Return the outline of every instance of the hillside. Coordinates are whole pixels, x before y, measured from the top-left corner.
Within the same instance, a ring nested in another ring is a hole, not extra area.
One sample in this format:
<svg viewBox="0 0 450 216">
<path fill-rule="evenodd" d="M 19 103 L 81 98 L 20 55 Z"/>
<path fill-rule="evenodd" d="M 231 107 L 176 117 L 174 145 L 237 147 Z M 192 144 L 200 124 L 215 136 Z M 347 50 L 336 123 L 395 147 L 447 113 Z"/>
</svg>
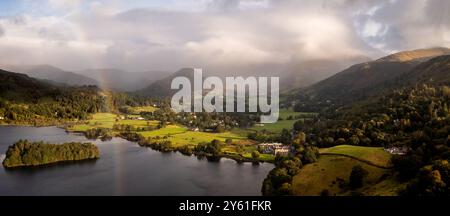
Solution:
<svg viewBox="0 0 450 216">
<path fill-rule="evenodd" d="M 389 171 L 372 166 L 354 159 L 345 157 L 324 155 L 315 163 L 304 166 L 297 175 L 293 177 L 292 187 L 294 195 L 307 196 L 318 196 L 324 193 L 331 196 L 342 195 L 348 195 L 351 190 L 348 185 L 350 174 L 354 166 L 359 165 L 369 173 L 365 180 L 365 184 L 372 186 L 382 181 L 383 176 L 387 174 Z M 396 195 L 395 192 L 380 194 L 384 196 L 389 195 Z M 359 191 L 365 195 L 370 195 L 364 193 L 364 189 Z"/>
<path fill-rule="evenodd" d="M 397 53 L 390 55 L 389 55 L 378 60 L 376 61 L 383 62 L 397 62 L 418 61 L 426 61 L 434 57 L 439 56 L 446 55 L 450 54 L 450 49 L 442 47 L 438 47 L 434 48 L 426 49 L 421 49 L 410 51 L 406 51 Z"/>
<path fill-rule="evenodd" d="M 130 92 L 145 88 L 156 81 L 161 79 L 165 77 L 169 73 L 162 71 L 157 71 L 135 72 L 129 72 L 117 69 L 87 69 L 89 70 L 80 71 L 79 73 L 91 78 L 98 80 L 101 88 L 113 90 L 117 91 Z"/>
<path fill-rule="evenodd" d="M 53 94 L 58 90 L 51 85 L 30 77 L 24 74 L 10 72 L 0 69 L 0 99 L 15 101 L 19 102 L 26 101 L 31 102 L 35 102 L 39 99 L 45 96 Z"/>
<path fill-rule="evenodd" d="M 161 98 L 168 97 L 172 96 L 176 91 L 171 89 L 171 83 L 174 78 L 179 76 L 183 76 L 189 78 L 189 79 L 193 79 L 194 70 L 191 68 L 184 68 L 167 77 L 158 81 L 157 81 L 150 85 L 145 88 L 135 92 L 136 94 L 140 96 L 151 97 Z"/>
<path fill-rule="evenodd" d="M 59 68 L 49 65 L 41 65 L 19 66 L 15 66 L 9 65 L 11 66 L 4 66 L 5 69 L 12 71 L 29 75 L 29 76 L 37 79 L 44 80 L 57 85 L 83 86 L 84 85 L 97 85 L 99 84 L 96 80 L 83 75 L 78 74 L 73 72 L 65 71 Z"/>
<path fill-rule="evenodd" d="M 450 84 L 450 55 L 443 55 L 445 56 L 440 56 L 432 59 L 419 65 L 409 72 L 403 75 L 404 79 L 403 82 L 407 85 L 413 85 L 417 83 L 421 83 L 444 84 Z"/>
<path fill-rule="evenodd" d="M 2 117 L 2 123 L 13 124 L 27 124 L 40 125 L 53 124 L 56 120 L 86 119 L 89 113 L 92 113 L 108 109 L 108 105 L 104 96 L 97 87 L 61 87 L 55 86 L 20 73 L 16 73 L 0 70 L 0 117 Z"/>
<path fill-rule="evenodd" d="M 448 68 L 447 57 L 432 59 L 441 55 L 450 54 L 450 49 L 444 48 L 432 48 L 432 49 L 409 51 L 395 54 L 373 61 L 355 65 L 339 73 L 308 88 L 298 89 L 290 92 L 287 101 L 300 100 L 304 102 L 309 100 L 324 104 L 322 103 L 334 104 L 338 106 L 346 104 L 380 94 L 396 87 L 416 82 L 420 79 L 430 76 L 434 76 L 440 79 L 444 77 L 448 77 L 448 73 L 444 73 Z"/>
<path fill-rule="evenodd" d="M 287 65 L 285 70 L 279 74 L 280 78 L 280 87 L 282 91 L 308 87 L 318 82 L 330 77 L 338 72 L 343 70 L 349 66 L 359 63 L 370 61 L 367 57 L 358 56 L 353 58 L 331 59 L 319 59 L 304 61 L 293 64 Z"/>
</svg>

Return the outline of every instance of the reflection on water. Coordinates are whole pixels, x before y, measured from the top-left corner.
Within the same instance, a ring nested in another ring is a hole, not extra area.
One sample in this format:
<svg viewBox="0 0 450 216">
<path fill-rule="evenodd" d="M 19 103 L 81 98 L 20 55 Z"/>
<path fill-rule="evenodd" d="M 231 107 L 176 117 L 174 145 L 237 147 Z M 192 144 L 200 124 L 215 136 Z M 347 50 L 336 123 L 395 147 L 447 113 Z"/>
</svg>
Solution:
<svg viewBox="0 0 450 216">
<path fill-rule="evenodd" d="M 65 163 L 40 167 L 6 170 L 0 167 L 0 195 L 259 195 L 262 182 L 269 171 L 274 167 L 267 163 L 256 165 L 249 163 L 240 164 L 228 159 L 218 159 L 190 157 L 175 153 L 160 153 L 147 148 L 140 147 L 135 143 L 118 138 L 114 138 L 110 141 L 105 142 L 88 140 L 83 136 L 67 133 L 63 130 L 55 127 L 45 127 L 41 128 L 0 126 L 0 151 L 3 155 L 9 146 L 20 139 L 27 139 L 31 141 L 44 141 L 53 143 L 76 142 L 93 142 L 100 148 L 100 159 L 96 160 L 70 163 Z"/>
</svg>

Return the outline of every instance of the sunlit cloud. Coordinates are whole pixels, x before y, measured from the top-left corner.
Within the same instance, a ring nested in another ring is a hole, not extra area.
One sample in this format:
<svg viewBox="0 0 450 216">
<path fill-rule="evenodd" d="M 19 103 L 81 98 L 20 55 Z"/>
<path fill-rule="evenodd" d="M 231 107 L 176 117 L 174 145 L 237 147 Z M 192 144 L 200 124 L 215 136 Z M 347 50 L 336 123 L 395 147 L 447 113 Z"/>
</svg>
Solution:
<svg viewBox="0 0 450 216">
<path fill-rule="evenodd" d="M 394 51 L 435 46 L 450 46 L 450 2 L 439 0 L 393 0 L 370 1 L 350 0 L 320 1 L 302 0 L 298 1 L 250 0 L 148 1 L 100 0 L 96 1 L 74 0 L 22 0 L 17 5 L 17 13 L 1 13 L 6 15 L 0 17 L 0 63 L 52 64 L 67 69 L 79 70 L 92 67 L 114 67 L 129 70 L 175 70 L 179 68 L 196 66 L 206 68 L 225 69 L 272 64 L 281 65 L 315 59 L 331 59 L 348 58 L 365 56 L 375 58 Z"/>
</svg>

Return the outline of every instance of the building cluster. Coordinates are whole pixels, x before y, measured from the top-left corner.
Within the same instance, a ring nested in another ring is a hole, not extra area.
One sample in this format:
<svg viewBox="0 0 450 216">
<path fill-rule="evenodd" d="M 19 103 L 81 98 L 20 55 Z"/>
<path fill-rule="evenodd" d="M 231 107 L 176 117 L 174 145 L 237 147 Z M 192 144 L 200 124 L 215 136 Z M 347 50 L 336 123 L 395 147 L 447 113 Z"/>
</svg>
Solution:
<svg viewBox="0 0 450 216">
<path fill-rule="evenodd" d="M 404 146 L 402 147 L 391 147 L 383 149 L 386 150 L 384 151 L 391 153 L 389 154 L 398 155 L 405 155 L 408 151 L 409 150 L 408 147 Z"/>
<path fill-rule="evenodd" d="M 264 154 L 271 154 L 275 155 L 288 156 L 291 150 L 290 146 L 285 145 L 281 143 L 262 143 L 258 145 L 258 151 Z"/>
</svg>

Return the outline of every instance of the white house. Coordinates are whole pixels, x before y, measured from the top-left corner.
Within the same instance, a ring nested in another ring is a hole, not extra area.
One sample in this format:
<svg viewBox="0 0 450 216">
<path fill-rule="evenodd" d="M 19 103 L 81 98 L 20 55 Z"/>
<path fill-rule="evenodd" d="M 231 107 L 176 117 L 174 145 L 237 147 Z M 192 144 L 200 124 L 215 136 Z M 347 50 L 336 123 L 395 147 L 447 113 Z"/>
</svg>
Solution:
<svg viewBox="0 0 450 216">
<path fill-rule="evenodd" d="M 258 145 L 258 149 L 261 153 L 265 154 L 282 155 L 288 155 L 290 152 L 290 147 L 282 144 L 283 143 L 262 143 Z"/>
<path fill-rule="evenodd" d="M 383 149 L 386 150 L 384 151 L 391 153 L 389 154 L 398 155 L 405 155 L 408 151 L 409 150 L 408 147 L 402 146 L 404 147 L 392 147 Z"/>
<path fill-rule="evenodd" d="M 192 128 L 189 130 L 196 132 L 200 131 L 199 130 L 199 128 L 197 126 L 196 128 Z"/>
</svg>

